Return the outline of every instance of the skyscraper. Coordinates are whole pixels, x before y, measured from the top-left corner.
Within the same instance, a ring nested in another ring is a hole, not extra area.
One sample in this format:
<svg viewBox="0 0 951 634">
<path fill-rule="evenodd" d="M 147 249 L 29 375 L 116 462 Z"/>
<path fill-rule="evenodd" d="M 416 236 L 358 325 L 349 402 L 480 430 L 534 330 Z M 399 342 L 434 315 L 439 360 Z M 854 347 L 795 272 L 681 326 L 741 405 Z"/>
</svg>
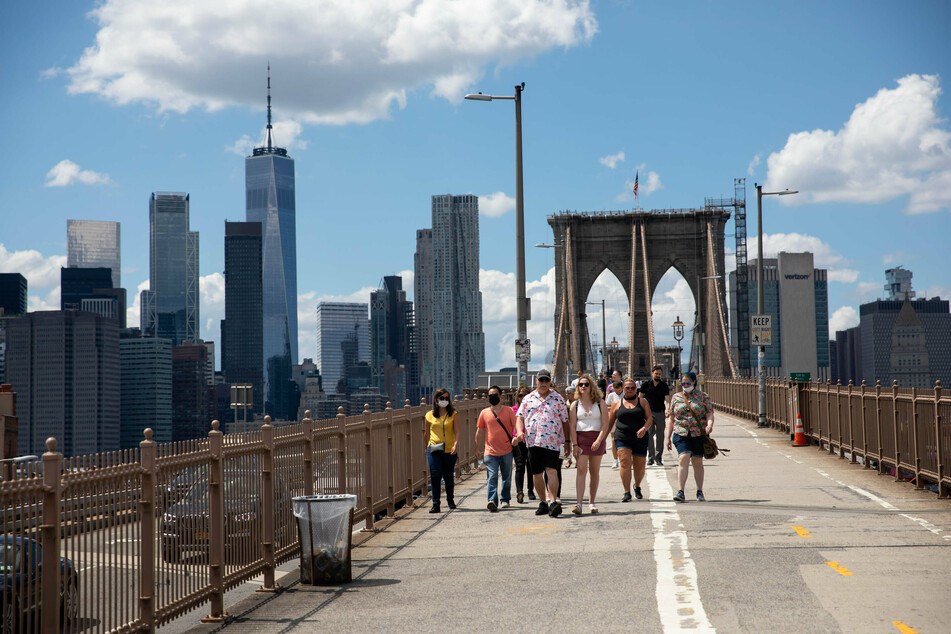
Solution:
<svg viewBox="0 0 951 634">
<path fill-rule="evenodd" d="M 246 181 L 246 221 L 262 224 L 263 300 L 263 369 L 265 377 L 267 401 L 275 403 L 289 401 L 278 391 L 287 389 L 291 365 L 297 362 L 298 349 L 297 310 L 295 171 L 294 160 L 287 156 L 286 149 L 274 145 L 272 140 L 270 78 L 268 73 L 267 114 L 267 133 L 265 146 L 254 148 L 253 154 L 245 159 Z"/>
<path fill-rule="evenodd" d="M 253 411 L 260 412 L 264 408 L 263 345 L 262 224 L 254 222 L 225 222 L 225 318 L 222 322 L 222 369 L 229 384 L 253 384 Z"/>
<path fill-rule="evenodd" d="M 28 283 L 25 277 L 19 273 L 0 273 L 0 307 L 6 315 L 19 315 L 27 312 L 28 300 Z"/>
<path fill-rule="evenodd" d="M 136 330 L 127 334 L 123 333 L 120 339 L 121 389 L 121 448 L 136 448 L 144 438 L 143 431 L 147 427 L 153 429 L 153 440 L 157 442 L 172 442 L 172 348 L 170 339 L 135 336 Z"/>
<path fill-rule="evenodd" d="M 107 289 L 112 288 L 113 276 L 110 268 L 101 267 L 99 268 L 61 268 L 61 310 L 80 310 L 83 299 L 93 298 L 96 289 Z"/>
<path fill-rule="evenodd" d="M 200 339 L 198 291 L 199 243 L 198 232 L 189 231 L 189 194 L 182 193 L 154 192 L 150 199 L 150 290 L 154 299 L 154 310 L 142 310 L 141 331 L 172 340 L 174 347 L 187 340 L 194 341 Z M 143 296 L 143 308 L 147 305 Z"/>
<path fill-rule="evenodd" d="M 172 348 L 172 440 L 177 441 L 198 438 L 206 435 L 211 428 L 213 405 L 213 386 L 207 383 L 208 349 L 201 343 L 193 343 L 189 342 Z"/>
<path fill-rule="evenodd" d="M 413 332 L 414 328 L 413 303 L 406 299 L 406 294 L 402 287 L 402 278 L 398 276 L 385 276 L 383 280 L 383 287 L 371 293 L 370 312 L 371 369 L 373 378 L 373 385 L 379 389 L 394 402 L 400 404 L 409 396 L 418 401 L 418 392 L 414 381 L 406 381 L 407 372 L 416 367 Z M 397 389 L 387 389 L 386 384 L 393 386 L 401 386 Z"/>
<path fill-rule="evenodd" d="M 121 288 L 121 268 L 120 223 L 111 221 L 75 220 L 67 220 L 67 268 L 94 268 L 105 267 L 111 270 L 112 279 L 111 288 Z"/>
<path fill-rule="evenodd" d="M 885 299 L 889 301 L 901 301 L 907 299 L 911 300 L 915 298 L 916 294 L 912 289 L 912 283 L 913 273 L 909 270 L 903 268 L 901 266 L 885 270 L 886 282 L 884 289 L 886 294 Z"/>
<path fill-rule="evenodd" d="M 316 307 L 317 329 L 317 351 L 316 364 L 321 375 L 324 390 L 327 394 L 336 393 L 339 380 L 345 376 L 347 364 L 354 365 L 360 362 L 368 362 L 370 354 L 368 326 L 368 305 L 360 303 L 344 303 L 322 302 Z"/>
<path fill-rule="evenodd" d="M 435 390 L 433 379 L 433 254 L 433 229 L 419 229 L 416 233 L 416 250 L 414 258 L 415 343 L 418 371 L 418 381 L 420 394 L 428 398 Z"/>
<path fill-rule="evenodd" d="M 17 395 L 19 423 L 18 451 L 20 455 L 45 453 L 45 439 L 54 436 L 58 441 L 58 450 L 68 457 L 118 449 L 120 440 L 120 355 L 118 322 L 91 313 L 78 311 L 34 311 L 7 323 L 8 360 L 7 377 Z"/>
<path fill-rule="evenodd" d="M 453 395 L 461 394 L 463 389 L 478 386 L 478 373 L 484 370 L 485 349 L 482 325 L 482 298 L 479 285 L 479 239 L 478 198 L 473 195 L 434 195 L 432 201 L 433 247 L 433 300 L 434 381 L 437 386 L 447 387 Z"/>
<path fill-rule="evenodd" d="M 902 300 L 876 300 L 859 306 L 860 317 L 859 334 L 861 369 L 859 380 L 865 380 L 869 386 L 878 381 L 887 386 L 897 379 L 901 387 L 932 387 L 938 379 L 945 385 L 951 383 L 951 316 L 948 300 L 935 297 L 928 299 Z"/>
</svg>

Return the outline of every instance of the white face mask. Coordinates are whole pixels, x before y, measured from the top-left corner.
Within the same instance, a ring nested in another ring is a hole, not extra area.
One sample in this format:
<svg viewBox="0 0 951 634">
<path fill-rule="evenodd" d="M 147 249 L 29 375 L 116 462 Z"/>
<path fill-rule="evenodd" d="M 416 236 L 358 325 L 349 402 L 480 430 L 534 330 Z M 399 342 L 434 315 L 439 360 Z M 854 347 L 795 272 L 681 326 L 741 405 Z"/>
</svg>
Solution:
<svg viewBox="0 0 951 634">
<path fill-rule="evenodd" d="M 446 400 L 439 400 L 437 403 L 439 407 L 444 408 L 448 407 L 450 401 Z"/>
<path fill-rule="evenodd" d="M 693 391 L 694 387 L 694 386 L 690 385 L 692 386 L 682 386 L 684 393 L 690 393 Z"/>
</svg>

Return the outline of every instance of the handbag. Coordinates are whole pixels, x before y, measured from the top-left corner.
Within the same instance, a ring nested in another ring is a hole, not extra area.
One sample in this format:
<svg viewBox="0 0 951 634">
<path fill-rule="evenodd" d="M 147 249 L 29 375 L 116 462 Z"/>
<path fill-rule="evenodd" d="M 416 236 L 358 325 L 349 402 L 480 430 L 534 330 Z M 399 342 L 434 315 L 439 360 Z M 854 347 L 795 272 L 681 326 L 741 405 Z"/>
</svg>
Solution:
<svg viewBox="0 0 951 634">
<path fill-rule="evenodd" d="M 729 453 L 730 449 L 719 448 L 715 440 L 708 435 L 702 435 L 703 457 L 706 459 L 714 459 L 718 454 L 722 453 L 725 455 Z"/>
<path fill-rule="evenodd" d="M 446 447 L 445 442 L 430 444 L 427 448 L 428 453 L 438 453 L 445 452 Z M 445 417 L 443 417 L 442 425 L 443 427 L 443 436 L 445 440 Z"/>
</svg>

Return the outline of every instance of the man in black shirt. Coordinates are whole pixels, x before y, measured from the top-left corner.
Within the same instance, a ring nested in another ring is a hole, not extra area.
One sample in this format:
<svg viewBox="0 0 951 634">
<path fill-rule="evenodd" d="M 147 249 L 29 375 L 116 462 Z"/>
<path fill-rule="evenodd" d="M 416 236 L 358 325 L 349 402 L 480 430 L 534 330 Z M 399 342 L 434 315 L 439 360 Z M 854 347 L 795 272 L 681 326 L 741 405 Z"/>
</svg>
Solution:
<svg viewBox="0 0 951 634">
<path fill-rule="evenodd" d="M 654 424 L 649 431 L 650 439 L 648 443 L 648 465 L 663 465 L 662 458 L 665 434 L 665 413 L 670 400 L 670 390 L 668 384 L 661 379 L 663 367 L 659 365 L 653 368 L 651 380 L 643 382 L 640 389 L 649 403 Z"/>
</svg>

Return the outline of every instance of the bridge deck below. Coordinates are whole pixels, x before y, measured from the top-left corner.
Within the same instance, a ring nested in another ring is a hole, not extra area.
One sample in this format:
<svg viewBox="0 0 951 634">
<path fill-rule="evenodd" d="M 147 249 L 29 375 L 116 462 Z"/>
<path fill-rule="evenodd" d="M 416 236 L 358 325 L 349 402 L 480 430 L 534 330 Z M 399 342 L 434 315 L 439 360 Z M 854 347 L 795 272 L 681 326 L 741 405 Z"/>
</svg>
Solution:
<svg viewBox="0 0 951 634">
<path fill-rule="evenodd" d="M 598 515 L 571 516 L 576 470 L 565 470 L 564 515 L 556 519 L 534 516 L 535 506 L 517 504 L 495 515 L 485 511 L 485 473 L 476 473 L 457 486 L 458 510 L 431 516 L 424 505 L 354 550 L 354 583 L 337 589 L 296 585 L 228 625 L 228 632 L 305 631 L 414 631 L 531 630 L 535 631 L 618 630 L 657 631 L 688 629 L 755 632 L 902 631 L 951 631 L 951 502 L 810 448 L 791 448 L 786 435 L 719 414 L 715 438 L 733 453 L 706 462 L 705 503 L 695 502 L 692 474 L 687 483 L 687 504 L 671 503 L 671 490 L 677 488 L 675 459 L 667 455 L 666 467 L 648 467 L 643 500 L 620 504 L 622 489 L 609 455 L 602 464 Z"/>
</svg>

